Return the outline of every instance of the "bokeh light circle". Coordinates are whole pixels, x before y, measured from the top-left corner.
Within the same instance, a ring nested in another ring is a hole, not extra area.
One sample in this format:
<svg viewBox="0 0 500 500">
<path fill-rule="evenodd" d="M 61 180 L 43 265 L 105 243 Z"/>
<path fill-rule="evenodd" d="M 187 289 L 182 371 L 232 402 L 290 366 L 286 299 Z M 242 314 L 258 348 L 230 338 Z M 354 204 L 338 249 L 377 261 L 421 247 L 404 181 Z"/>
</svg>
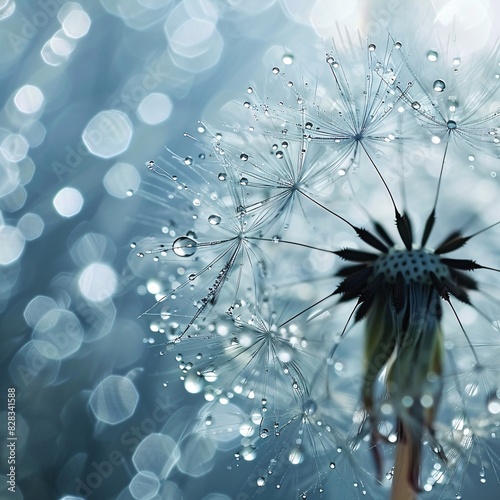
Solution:
<svg viewBox="0 0 500 500">
<path fill-rule="evenodd" d="M 82 135 L 82 139 L 90 152 L 96 156 L 104 158 L 110 158 L 118 155 L 124 152 L 129 146 L 132 136 L 133 128 L 131 123 L 126 114 L 114 109 L 98 112 L 89 122 L 85 128 Z"/>
<path fill-rule="evenodd" d="M 101 382 L 94 390 L 90 398 L 90 406 L 93 411 L 96 418 L 105 423 L 113 425 L 117 424 L 129 418 L 135 412 L 139 397 L 138 393 L 134 385 L 128 378 L 121 376 L 111 375 Z"/>
<path fill-rule="evenodd" d="M 118 281 L 116 273 L 109 265 L 99 262 L 95 262 L 88 265 L 81 273 L 78 282 L 80 291 L 87 299 L 93 302 L 100 302 L 108 299 L 115 293 Z"/>
<path fill-rule="evenodd" d="M 68 187 L 65 187 L 58 192 L 55 196 L 53 200 L 53 204 L 56 210 L 61 216 L 66 217 L 71 217 L 78 214 L 82 207 L 84 202 L 83 197 L 80 192 L 76 189 Z"/>
</svg>

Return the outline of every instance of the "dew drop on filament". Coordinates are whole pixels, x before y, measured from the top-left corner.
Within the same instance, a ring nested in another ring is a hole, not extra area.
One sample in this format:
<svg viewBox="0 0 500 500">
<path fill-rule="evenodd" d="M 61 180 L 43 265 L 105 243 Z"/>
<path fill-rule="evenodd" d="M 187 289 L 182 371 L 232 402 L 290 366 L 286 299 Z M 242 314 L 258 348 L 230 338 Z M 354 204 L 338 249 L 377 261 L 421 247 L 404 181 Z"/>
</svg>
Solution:
<svg viewBox="0 0 500 500">
<path fill-rule="evenodd" d="M 221 221 L 221 217 L 217 215 L 213 214 L 208 217 L 208 222 L 212 225 L 219 225 Z"/>
<path fill-rule="evenodd" d="M 197 246 L 197 242 L 194 240 L 186 236 L 177 238 L 173 243 L 172 248 L 173 252 L 178 256 L 183 257 L 187 257 L 192 256 L 196 252 Z"/>
<path fill-rule="evenodd" d="M 444 81 L 440 79 L 434 81 L 433 88 L 434 91 L 439 93 L 444 91 L 446 87 L 446 85 Z"/>
<path fill-rule="evenodd" d="M 427 54 L 427 58 L 430 62 L 434 62 L 438 60 L 438 53 L 435 51 L 433 50 L 429 50 Z"/>
<path fill-rule="evenodd" d="M 318 408 L 317 404 L 314 400 L 310 399 L 311 400 L 308 400 L 303 404 L 302 409 L 305 415 L 310 416 L 314 415 L 316 412 Z"/>
</svg>

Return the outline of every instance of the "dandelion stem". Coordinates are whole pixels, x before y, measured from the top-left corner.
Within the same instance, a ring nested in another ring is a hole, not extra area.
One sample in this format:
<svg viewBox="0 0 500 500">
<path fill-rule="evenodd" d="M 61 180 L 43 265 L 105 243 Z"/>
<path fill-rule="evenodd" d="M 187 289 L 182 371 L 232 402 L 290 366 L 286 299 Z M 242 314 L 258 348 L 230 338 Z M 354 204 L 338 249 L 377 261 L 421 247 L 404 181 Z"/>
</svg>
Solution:
<svg viewBox="0 0 500 500">
<path fill-rule="evenodd" d="M 411 437 L 408 435 L 405 440 L 399 440 L 397 445 L 395 467 L 392 482 L 391 500 L 417 500 L 417 495 L 409 483 L 411 462 Z"/>
</svg>

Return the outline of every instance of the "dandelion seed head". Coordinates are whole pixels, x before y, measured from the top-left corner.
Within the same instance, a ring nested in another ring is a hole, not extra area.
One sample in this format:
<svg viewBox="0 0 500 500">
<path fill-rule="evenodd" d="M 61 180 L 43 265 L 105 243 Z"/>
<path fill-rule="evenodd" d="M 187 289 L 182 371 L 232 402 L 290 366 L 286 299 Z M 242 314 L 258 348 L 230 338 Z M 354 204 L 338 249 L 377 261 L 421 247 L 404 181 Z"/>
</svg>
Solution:
<svg viewBox="0 0 500 500">
<path fill-rule="evenodd" d="M 474 330 L 483 318 L 485 295 L 496 287 L 493 277 L 483 293 L 480 269 L 472 276 L 468 257 L 494 258 L 495 244 L 487 250 L 473 238 L 455 262 L 447 253 L 457 243 L 452 237 L 440 243 L 438 237 L 457 229 L 458 238 L 472 233 L 460 229 L 482 200 L 493 199 L 491 187 L 477 185 L 478 170 L 494 185 L 493 143 L 498 134 L 494 116 L 486 112 L 485 96 L 494 94 L 491 86 L 481 92 L 470 60 L 453 46 L 414 53 L 414 45 L 393 40 L 369 42 L 361 37 L 342 37 L 317 55 L 319 66 L 309 69 L 297 54 L 274 45 L 266 55 L 265 83 L 245 83 L 238 98 L 222 107 L 219 115 L 195 129 L 193 147 L 163 163 L 147 162 L 148 168 L 163 181 L 156 195 L 163 205 L 176 210 L 157 224 L 166 229 L 153 250 L 151 240 L 137 238 L 135 253 L 143 253 L 139 270 L 145 277 L 154 264 L 155 277 L 146 279 L 146 292 L 153 290 L 159 303 L 148 314 L 154 314 L 150 336 L 168 343 L 161 347 L 166 358 L 182 348 L 182 356 L 175 364 L 175 380 L 211 407 L 200 418 L 201 428 L 217 444 L 224 433 L 236 451 L 235 462 L 252 461 L 256 470 L 249 481 L 262 492 L 295 488 L 296 495 L 311 497 L 342 482 L 353 497 L 365 495 L 378 479 L 372 463 L 375 448 L 387 460 L 410 433 L 422 453 L 420 483 L 426 492 L 445 487 L 464 471 L 480 448 L 493 429 L 479 422 L 496 418 L 499 406 L 491 362 L 484 371 L 474 367 L 474 356 L 461 328 L 475 331 L 471 346 L 491 344 L 491 320 L 486 332 Z M 213 408 L 239 409 L 242 421 L 220 429 Z M 420 244 L 414 235 L 426 233 L 433 197 L 437 196 L 435 229 Z M 494 209 L 487 207 L 468 224 L 480 226 Z M 434 195 L 441 163 L 445 165 L 440 194 Z M 381 468 L 384 485 L 399 473 Z M 452 190 L 467 175 L 467 189 Z"/>
<path fill-rule="evenodd" d="M 388 254 L 384 254 L 379 257 L 374 264 L 374 273 L 384 275 L 386 281 L 390 283 L 396 283 L 397 273 L 402 273 L 406 282 L 416 282 L 429 285 L 433 283 L 430 277 L 430 273 L 434 273 L 440 278 L 449 278 L 449 272 L 447 268 L 441 261 L 440 257 L 424 249 L 408 250 L 393 250 Z"/>
</svg>

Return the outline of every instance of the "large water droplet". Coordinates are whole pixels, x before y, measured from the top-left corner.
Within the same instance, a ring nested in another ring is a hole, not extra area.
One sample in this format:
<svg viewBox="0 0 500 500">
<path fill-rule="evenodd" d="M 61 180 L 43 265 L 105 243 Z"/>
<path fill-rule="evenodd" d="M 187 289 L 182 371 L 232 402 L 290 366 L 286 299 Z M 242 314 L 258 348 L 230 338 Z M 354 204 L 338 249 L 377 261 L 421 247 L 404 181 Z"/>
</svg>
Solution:
<svg viewBox="0 0 500 500">
<path fill-rule="evenodd" d="M 488 410 L 491 414 L 496 415 L 500 414 L 500 390 L 497 391 L 492 393 L 488 398 L 487 402 L 487 406 Z"/>
<path fill-rule="evenodd" d="M 438 54 L 436 51 L 432 50 L 429 50 L 427 54 L 427 59 L 432 62 L 434 62 L 438 60 Z"/>
<path fill-rule="evenodd" d="M 310 416 L 314 415 L 316 412 L 318 408 L 317 404 L 314 400 L 310 399 L 311 400 L 308 400 L 303 404 L 302 409 L 305 415 Z"/>
<path fill-rule="evenodd" d="M 436 92 L 442 92 L 445 90 L 446 86 L 445 82 L 443 80 L 439 79 L 437 80 L 435 80 L 433 86 L 433 90 Z"/>
<path fill-rule="evenodd" d="M 178 238 L 173 242 L 172 247 L 173 252 L 178 256 L 183 257 L 187 257 L 191 256 L 196 252 L 197 246 L 197 242 L 189 237 L 184 236 Z"/>
<path fill-rule="evenodd" d="M 191 371 L 186 377 L 184 381 L 184 384 L 186 391 L 192 394 L 196 394 L 202 391 L 204 387 L 205 380 L 195 372 Z"/>
<path fill-rule="evenodd" d="M 184 158 L 183 163 L 186 165 L 192 165 L 193 163 L 193 158 L 189 156 L 188 156 Z"/>
<path fill-rule="evenodd" d="M 227 177 L 228 176 L 224 173 L 219 173 L 218 176 L 218 180 L 221 181 L 225 181 Z"/>
<path fill-rule="evenodd" d="M 376 45 L 372 43 L 368 45 L 368 49 L 371 53 L 372 52 L 376 50 Z"/>
<path fill-rule="evenodd" d="M 294 447 L 290 452 L 289 457 L 288 457 L 291 464 L 296 465 L 297 465 L 303 462 L 304 458 L 304 452 L 298 447 Z"/>
<path fill-rule="evenodd" d="M 221 217 L 217 215 L 213 214 L 208 217 L 208 220 L 211 225 L 219 225 L 221 221 Z"/>
<path fill-rule="evenodd" d="M 257 455 L 256 452 L 255 448 L 252 446 L 247 446 L 242 450 L 241 455 L 245 461 L 251 461 L 255 459 Z"/>
</svg>

